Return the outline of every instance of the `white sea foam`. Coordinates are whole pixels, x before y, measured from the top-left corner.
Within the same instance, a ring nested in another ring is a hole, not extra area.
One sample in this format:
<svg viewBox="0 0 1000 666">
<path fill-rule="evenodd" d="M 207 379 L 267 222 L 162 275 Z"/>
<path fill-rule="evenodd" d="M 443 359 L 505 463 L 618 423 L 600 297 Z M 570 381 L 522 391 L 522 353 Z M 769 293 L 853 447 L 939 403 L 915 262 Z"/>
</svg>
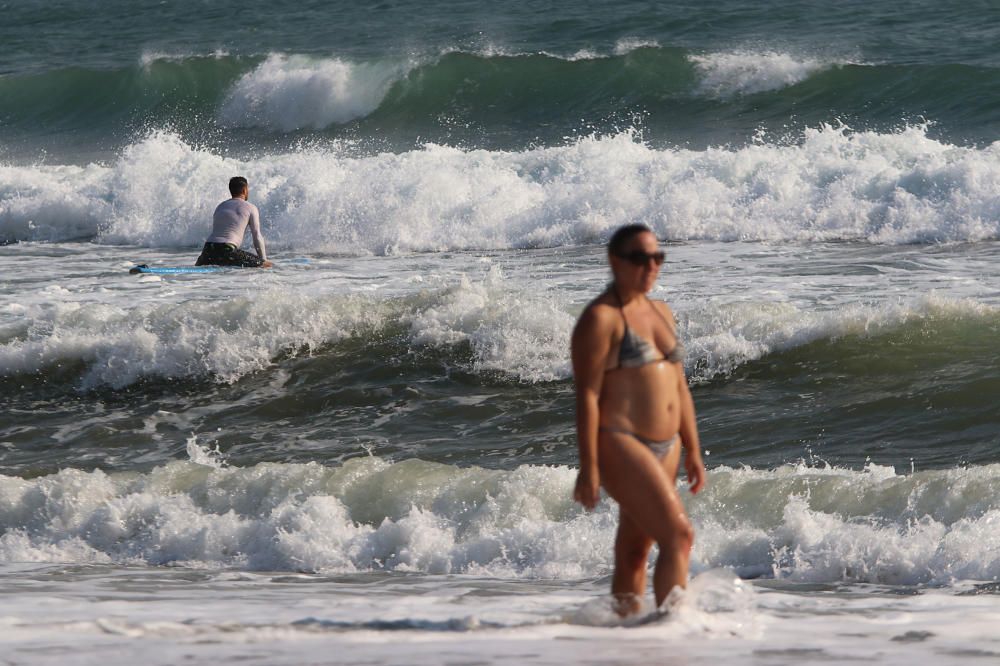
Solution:
<svg viewBox="0 0 1000 666">
<path fill-rule="evenodd" d="M 54 241 L 93 238 L 102 224 L 109 219 L 112 209 L 107 198 L 110 172 L 106 167 L 92 164 L 86 167 L 66 166 L 43 166 L 21 167 L 0 165 L 0 242 L 24 240 Z"/>
<path fill-rule="evenodd" d="M 810 57 L 798 57 L 790 54 L 771 51 L 758 52 L 737 51 L 699 55 L 692 55 L 688 57 L 700 76 L 699 92 L 714 97 L 725 97 L 750 94 L 779 89 L 801 82 L 816 73 L 846 63 L 838 61 L 827 61 Z"/>
<path fill-rule="evenodd" d="M 197 436 L 193 435 L 186 441 L 186 452 L 191 462 L 213 468 L 220 469 L 226 464 L 224 455 L 217 446 L 213 449 L 201 446 L 197 442 Z"/>
<path fill-rule="evenodd" d="M 694 504 L 693 519 L 704 519 L 700 551 L 707 560 L 719 565 L 749 566 L 744 572 L 811 582 L 849 581 L 893 584 L 950 583 L 959 579 L 994 580 L 1000 573 L 1000 541 L 995 537 L 1000 511 L 996 499 L 1000 484 L 1000 467 L 993 465 L 899 475 L 891 469 L 871 465 L 861 473 L 832 468 L 814 469 L 787 467 L 774 471 L 716 469 L 704 504 Z"/>
<path fill-rule="evenodd" d="M 473 370 L 478 372 L 491 371 L 506 373 L 525 381 L 547 381 L 567 378 L 569 374 L 567 355 L 570 334 L 574 321 L 553 296 L 513 289 L 497 269 L 493 269 L 485 281 L 476 284 L 464 278 L 456 288 L 448 291 L 433 305 L 404 317 L 410 326 L 413 343 L 417 345 L 443 346 L 464 343 L 469 344 L 473 352 Z"/>
<path fill-rule="evenodd" d="M 307 293 L 293 286 L 268 288 L 249 297 L 240 292 L 221 303 L 213 300 L 193 300 L 181 304 L 126 297 L 82 302 L 69 293 L 47 292 L 42 299 L 8 310 L 0 328 L 0 376 L 10 376 L 79 365 L 78 389 L 102 386 L 120 388 L 150 378 L 208 378 L 227 383 L 269 367 L 278 355 L 301 354 L 397 323 L 407 328 L 410 347 L 450 350 L 464 344 L 472 351 L 467 370 L 478 373 L 502 373 L 528 383 L 568 377 L 567 351 L 573 319 L 554 296 L 510 284 L 495 267 L 482 279 L 460 278 L 456 284 L 406 298 L 386 297 L 364 291 L 354 294 Z M 381 336 L 367 336 L 379 345 Z"/>
<path fill-rule="evenodd" d="M 610 543 L 581 542 L 582 534 L 574 534 L 581 519 L 608 532 L 613 515 L 608 508 L 585 518 L 578 516 L 563 492 L 573 475 L 570 469 L 527 467 L 512 473 L 448 467 L 412 461 L 393 465 L 375 458 L 364 458 L 334 469 L 314 465 L 259 465 L 250 469 L 217 469 L 185 462 L 173 463 L 137 478 L 67 470 L 33 482 L 0 477 L 0 523 L 5 529 L 0 541 L 0 561 L 54 561 L 65 545 L 65 556 L 79 560 L 240 566 L 248 569 L 348 571 L 380 569 L 437 573 L 486 571 L 499 576 L 579 577 L 607 557 L 597 549 Z"/>
<path fill-rule="evenodd" d="M 381 665 L 437 666 L 442 663 L 519 664 L 530 666 L 558 663 L 650 663 L 748 666 L 765 660 L 775 664 L 872 662 L 887 666 L 977 664 L 993 654 L 999 605 L 995 594 L 956 594 L 957 589 L 924 589 L 918 594 L 892 594 L 880 589 L 841 592 L 797 586 L 790 590 L 763 588 L 752 612 L 702 610 L 699 603 L 683 605 L 662 620 L 623 629 L 606 602 L 593 627 L 565 615 L 579 604 L 595 605 L 600 592 L 587 582 L 513 582 L 467 577 L 396 576 L 389 580 L 364 575 L 325 577 L 294 574 L 281 576 L 203 571 L 193 576 L 181 570 L 107 566 L 75 568 L 17 565 L 7 566 L 4 616 L 0 618 L 7 658 L 37 663 L 39 654 L 75 655 L 77 661 L 96 654 L 106 666 L 135 664 L 137 653 L 151 666 L 236 660 L 251 652 L 260 662 L 284 666 L 329 662 L 349 654 L 352 662 Z M 711 571 L 692 579 L 688 590 L 701 586 L 701 597 L 715 598 L 752 587 Z"/>
<path fill-rule="evenodd" d="M 607 59 L 614 56 L 625 56 L 635 50 L 643 48 L 658 48 L 660 44 L 656 41 L 631 37 L 618 40 L 610 51 L 591 48 L 582 48 L 568 55 L 542 51 L 542 55 L 571 62 Z"/>
<path fill-rule="evenodd" d="M 443 351 L 448 359 L 477 374 L 498 373 L 521 382 L 564 380 L 572 376 L 567 351 L 577 309 L 560 290 L 541 289 L 509 275 L 487 261 L 482 276 L 439 277 L 416 283 L 421 291 L 383 294 L 365 284 L 355 293 L 347 293 L 342 282 L 306 290 L 294 284 L 265 283 L 251 296 L 241 288 L 223 300 L 183 300 L 178 304 L 168 292 L 166 301 L 136 295 L 144 292 L 77 294 L 55 285 L 36 298 L 0 312 L 0 376 L 71 372 L 77 388 L 122 387 L 153 378 L 200 379 L 229 382 L 272 367 L 278 357 L 303 354 L 359 336 L 378 346 L 366 353 L 385 354 L 383 335 L 372 335 L 396 325 L 406 333 L 393 342 L 411 350 L 431 348 Z M 981 321 L 988 325 L 997 320 L 997 308 L 971 299 L 957 299 L 934 294 L 899 301 L 817 310 L 792 303 L 704 298 L 695 293 L 691 303 L 680 303 L 679 334 L 686 344 L 686 368 L 690 381 L 698 383 L 729 374 L 745 363 L 821 340 L 883 336 L 914 322 Z"/>
<path fill-rule="evenodd" d="M 351 158 L 334 149 L 313 149 L 243 161 L 191 147 L 172 134 L 157 133 L 127 148 L 114 164 L 81 167 L 0 166 L 0 240 L 63 240 L 90 236 L 100 242 L 198 248 L 227 178 L 235 172 L 249 176 L 271 247 L 364 253 L 378 253 L 571 245 L 599 240 L 621 224 L 641 219 L 667 239 L 799 241 L 854 240 L 892 244 L 935 241 L 975 241 L 1000 237 L 1000 142 L 983 148 L 955 146 L 930 138 L 922 126 L 887 134 L 827 127 L 807 130 L 797 145 L 766 144 L 702 150 L 654 149 L 629 134 L 581 139 L 569 145 L 516 152 L 465 150 L 433 145 L 406 153 Z"/>
<path fill-rule="evenodd" d="M 226 127 L 261 127 L 285 132 L 300 129 L 321 129 L 334 124 L 341 124 L 367 115 L 377 108 L 394 82 L 406 74 L 410 65 L 395 63 L 355 63 L 336 58 L 316 59 L 299 55 L 272 54 L 263 62 L 236 82 L 218 113 L 219 120 Z"/>
<path fill-rule="evenodd" d="M 789 302 L 763 302 L 759 299 L 708 301 L 695 297 L 695 303 L 683 303 L 684 313 L 679 322 L 679 334 L 685 345 L 685 366 L 690 382 L 701 383 L 729 374 L 746 363 L 822 340 L 835 341 L 846 338 L 872 338 L 888 334 L 915 322 L 967 320 L 995 321 L 1000 309 L 969 299 L 954 299 L 932 293 L 903 301 L 892 301 L 880 304 L 853 304 L 832 310 L 811 310 Z M 405 313 L 401 319 L 410 326 L 411 345 L 444 348 L 460 343 L 469 344 L 473 353 L 473 372 L 501 372 L 527 382 L 559 380 L 572 377 L 568 357 L 570 336 L 575 319 L 555 295 L 523 288 L 495 268 L 479 283 L 463 278 L 457 286 L 442 291 L 431 301 Z"/>
<path fill-rule="evenodd" d="M 561 56 L 545 52 L 543 54 L 551 57 L 563 59 L 572 62 L 593 60 L 600 59 L 607 56 L 603 56 L 598 52 L 592 49 L 588 49 L 580 49 L 568 56 Z"/>
<path fill-rule="evenodd" d="M 613 51 L 615 55 L 620 56 L 625 55 L 635 50 L 642 48 L 657 48 L 661 45 L 656 41 L 634 37 L 626 37 L 618 40 L 615 44 Z"/>
<path fill-rule="evenodd" d="M 285 289 L 219 302 L 211 301 L 187 302 L 182 308 L 172 303 L 147 304 L 107 303 L 82 305 L 74 301 L 34 304 L 18 317 L 26 325 L 0 347 L 0 375 L 22 374 L 63 364 L 83 363 L 79 387 L 109 386 L 119 388 L 147 378 L 188 378 L 209 377 L 227 383 L 268 366 L 279 352 L 304 352 L 325 344 L 334 343 L 357 332 L 382 325 L 387 313 L 385 305 L 352 297 L 312 299 Z M 308 317 L 299 316 L 304 311 L 310 312 Z"/>
<path fill-rule="evenodd" d="M 925 321 L 946 321 L 958 319 L 992 319 L 1000 313 L 996 308 L 972 300 L 947 298 L 933 293 L 904 302 L 893 302 L 876 305 L 851 304 L 835 310 L 813 311 L 803 309 L 791 303 L 750 301 L 739 301 L 703 306 L 685 316 L 680 328 L 688 359 L 687 367 L 690 381 L 700 382 L 727 375 L 744 363 L 821 340 L 838 340 L 847 337 L 869 338 L 888 334 L 912 322 Z"/>
<path fill-rule="evenodd" d="M 229 51 L 220 48 L 206 54 L 197 54 L 178 52 L 169 52 L 154 50 L 149 50 L 143 51 L 139 58 L 139 62 L 142 67 L 147 68 L 158 62 L 182 62 L 186 60 L 197 58 L 205 58 L 209 57 L 219 59 L 229 57 Z"/>
<path fill-rule="evenodd" d="M 566 467 L 523 466 L 511 471 L 464 468 L 412 460 L 397 463 L 366 456 L 337 467 L 267 463 L 248 468 L 214 467 L 179 460 L 140 475 L 69 470 L 31 480 L 0 476 L 0 562 L 104 562 L 236 567 L 241 569 L 340 572 L 383 570 L 432 573 L 467 573 L 504 578 L 547 578 L 567 580 L 600 576 L 610 572 L 616 512 L 611 501 L 602 501 L 594 513 L 583 512 L 570 498 L 575 471 Z M 769 470 L 717 468 L 710 473 L 707 491 L 694 499 L 682 490 L 697 531 L 692 563 L 696 571 L 723 566 L 747 576 L 772 576 L 807 582 L 950 583 L 958 579 L 991 580 L 1000 575 L 1000 466 L 991 465 L 902 475 L 873 465 L 863 471 L 792 466 Z"/>
</svg>

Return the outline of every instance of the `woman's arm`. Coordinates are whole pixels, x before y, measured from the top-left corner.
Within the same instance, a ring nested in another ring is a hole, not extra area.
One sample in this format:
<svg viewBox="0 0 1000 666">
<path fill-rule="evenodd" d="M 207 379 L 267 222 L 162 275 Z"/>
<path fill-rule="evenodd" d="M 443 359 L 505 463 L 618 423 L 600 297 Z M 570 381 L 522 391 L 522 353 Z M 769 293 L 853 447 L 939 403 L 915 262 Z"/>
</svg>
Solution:
<svg viewBox="0 0 1000 666">
<path fill-rule="evenodd" d="M 681 404 L 681 414 L 680 433 L 682 445 L 685 450 L 685 469 L 691 492 L 695 495 L 703 488 L 706 480 L 706 474 L 701 455 L 694 404 L 681 363 L 677 363 L 680 367 L 678 372 L 679 380 L 678 392 Z"/>
<path fill-rule="evenodd" d="M 576 427 L 580 461 L 580 467 L 574 492 L 574 499 L 589 509 L 593 509 L 599 500 L 600 477 L 598 467 L 597 436 L 599 421 L 599 401 L 607 355 L 610 348 L 610 331 L 594 306 L 589 306 L 581 316 L 572 335 L 571 350 L 576 396 Z"/>
<path fill-rule="evenodd" d="M 680 403 L 680 425 L 679 432 L 685 453 L 685 469 L 691 492 L 696 495 L 703 487 L 706 481 L 706 474 L 701 455 L 694 403 L 685 374 L 682 362 L 677 362 L 678 375 L 678 385 L 677 389 Z M 673 313 L 667 304 L 662 304 L 676 341 L 680 344 L 677 332 L 677 325 Z"/>
</svg>

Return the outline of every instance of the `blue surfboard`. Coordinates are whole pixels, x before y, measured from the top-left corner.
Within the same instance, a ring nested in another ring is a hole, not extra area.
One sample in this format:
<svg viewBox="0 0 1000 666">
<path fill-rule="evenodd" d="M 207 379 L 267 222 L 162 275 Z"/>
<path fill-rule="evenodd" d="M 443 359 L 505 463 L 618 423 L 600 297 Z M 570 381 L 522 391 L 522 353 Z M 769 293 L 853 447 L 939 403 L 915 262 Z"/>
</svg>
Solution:
<svg viewBox="0 0 1000 666">
<path fill-rule="evenodd" d="M 145 264 L 140 264 L 129 269 L 129 274 L 157 274 L 161 275 L 184 274 L 214 273 L 240 269 L 240 267 L 232 266 L 183 266 L 171 267 L 149 266 Z M 308 265 L 311 261 L 307 258 L 292 258 L 280 262 L 281 265 L 291 264 L 300 265 Z"/>
<path fill-rule="evenodd" d="M 230 269 L 225 267 L 217 266 L 183 267 L 151 267 L 142 263 L 129 269 L 129 274 L 182 274 L 223 272 Z"/>
</svg>

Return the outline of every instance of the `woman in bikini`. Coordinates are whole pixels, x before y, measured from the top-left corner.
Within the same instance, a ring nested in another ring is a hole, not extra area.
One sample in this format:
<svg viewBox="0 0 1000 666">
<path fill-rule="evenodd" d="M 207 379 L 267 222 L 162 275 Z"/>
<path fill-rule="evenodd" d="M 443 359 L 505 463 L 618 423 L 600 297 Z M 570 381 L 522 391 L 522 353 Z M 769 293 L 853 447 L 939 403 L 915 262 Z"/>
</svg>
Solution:
<svg viewBox="0 0 1000 666">
<path fill-rule="evenodd" d="M 606 291 L 585 308 L 572 334 L 572 358 L 576 390 L 577 433 L 580 455 L 580 469 L 573 498 L 590 510 L 597 505 L 601 485 L 620 505 L 620 520 L 614 547 L 615 565 L 611 589 L 622 615 L 638 612 L 646 581 L 646 561 L 653 542 L 660 547 L 652 581 L 658 608 L 674 588 L 686 586 L 690 551 L 694 534 L 675 485 L 682 448 L 686 450 L 685 467 L 692 494 L 701 490 L 705 482 L 693 402 L 685 379 L 675 320 L 667 304 L 646 297 L 654 285 L 665 256 L 651 230 L 643 225 L 630 225 L 616 230 L 607 247 L 614 280 Z"/>
</svg>

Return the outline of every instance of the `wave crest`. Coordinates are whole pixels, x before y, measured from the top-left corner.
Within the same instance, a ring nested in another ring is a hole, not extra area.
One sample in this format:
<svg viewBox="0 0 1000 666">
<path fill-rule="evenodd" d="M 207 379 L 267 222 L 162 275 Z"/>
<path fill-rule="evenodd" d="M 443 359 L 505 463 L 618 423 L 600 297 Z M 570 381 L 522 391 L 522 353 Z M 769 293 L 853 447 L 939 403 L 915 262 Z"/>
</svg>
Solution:
<svg viewBox="0 0 1000 666">
<path fill-rule="evenodd" d="M 400 64 L 354 63 L 335 58 L 316 60 L 305 56 L 273 54 L 253 70 L 245 74 L 235 83 L 218 112 L 219 123 L 227 127 L 259 127 L 286 132 L 303 129 L 322 129 L 335 124 L 342 124 L 368 115 L 378 108 L 394 82 L 406 74 L 406 68 Z"/>
<path fill-rule="evenodd" d="M 493 577 L 575 579 L 606 575 L 612 567 L 612 544 L 617 513 L 611 501 L 604 500 L 589 514 L 570 501 L 575 470 L 567 467 L 523 466 L 511 471 L 453 467 L 414 459 L 396 463 L 368 456 L 338 466 L 264 463 L 248 468 L 208 466 L 186 461 L 175 461 L 144 474 L 111 474 L 71 470 L 29 480 L 0 476 L 0 561 L 103 562 L 267 570 L 345 572 L 381 570 L 432 573 L 468 573 Z M 764 576 L 819 583 L 856 582 L 903 584 L 951 583 L 956 579 L 993 580 L 1000 572 L 1000 543 L 994 536 L 1000 523 L 1000 468 L 996 465 L 898 475 L 891 469 L 872 465 L 862 471 L 787 466 L 772 470 L 717 468 L 710 471 L 707 491 L 693 498 L 682 491 L 697 533 L 692 563 L 695 571 L 727 565 L 745 576 Z"/>
<path fill-rule="evenodd" d="M 694 66 L 700 77 L 698 89 L 702 94 L 721 98 L 738 95 L 746 95 L 776 90 L 801 82 L 820 71 L 848 63 L 835 61 L 830 62 L 810 57 L 796 57 L 789 54 L 771 51 L 759 52 L 738 51 L 689 56 L 689 60 Z"/>
<path fill-rule="evenodd" d="M 270 246 L 347 253 L 369 253 L 546 247 L 594 242 L 623 224 L 641 219 L 667 240 L 831 241 L 852 240 L 889 244 L 1000 239 L 1000 141 L 984 148 L 954 146 L 928 137 L 926 127 L 910 127 L 887 135 L 826 126 L 806 131 L 796 145 L 757 144 L 739 148 L 712 148 L 702 151 L 654 147 L 638 141 L 634 132 L 580 139 L 568 145 L 513 152 L 463 149 L 434 145 L 399 154 L 351 157 L 338 148 L 314 148 L 245 160 L 230 159 L 189 145 L 176 135 L 159 131 L 126 149 L 113 165 L 0 167 L 0 242 L 92 238 L 104 243 L 196 248 L 204 241 L 214 206 L 224 197 L 224 184 L 235 172 L 249 176 Z"/>
</svg>

